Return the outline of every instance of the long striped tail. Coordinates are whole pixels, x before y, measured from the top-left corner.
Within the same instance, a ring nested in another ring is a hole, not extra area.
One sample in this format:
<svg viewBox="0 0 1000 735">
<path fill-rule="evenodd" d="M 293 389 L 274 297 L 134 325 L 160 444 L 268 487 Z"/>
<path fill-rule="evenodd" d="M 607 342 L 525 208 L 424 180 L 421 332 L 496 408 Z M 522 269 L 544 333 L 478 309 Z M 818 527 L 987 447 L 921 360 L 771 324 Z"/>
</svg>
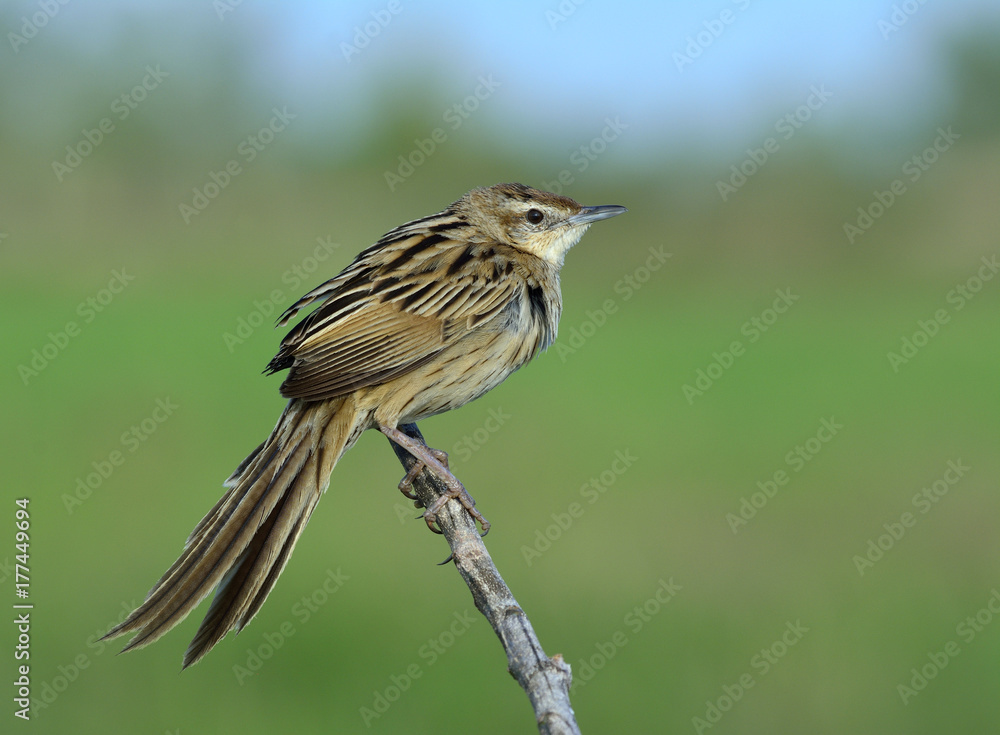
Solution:
<svg viewBox="0 0 1000 735">
<path fill-rule="evenodd" d="M 181 622 L 213 589 L 218 588 L 208 611 L 184 657 L 183 668 L 196 663 L 231 630 L 240 631 L 255 616 L 274 585 L 328 483 L 335 464 L 366 427 L 366 417 L 358 414 L 352 396 L 316 402 L 290 401 L 269 438 L 242 463 L 225 484 L 229 488 L 213 509 L 199 522 L 187 540 L 181 556 L 152 588 L 143 604 L 101 640 L 136 632 L 122 652 L 151 644 Z"/>
</svg>

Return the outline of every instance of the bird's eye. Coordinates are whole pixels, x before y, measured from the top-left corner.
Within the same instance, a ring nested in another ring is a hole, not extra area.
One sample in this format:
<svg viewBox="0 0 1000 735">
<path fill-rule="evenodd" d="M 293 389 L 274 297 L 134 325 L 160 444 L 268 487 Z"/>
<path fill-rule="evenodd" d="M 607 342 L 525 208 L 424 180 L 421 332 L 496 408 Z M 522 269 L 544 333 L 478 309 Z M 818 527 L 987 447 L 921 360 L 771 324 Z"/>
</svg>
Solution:
<svg viewBox="0 0 1000 735">
<path fill-rule="evenodd" d="M 527 211 L 525 216 L 528 222 L 536 225 L 542 222 L 544 218 L 543 213 L 537 209 L 533 208 Z"/>
</svg>

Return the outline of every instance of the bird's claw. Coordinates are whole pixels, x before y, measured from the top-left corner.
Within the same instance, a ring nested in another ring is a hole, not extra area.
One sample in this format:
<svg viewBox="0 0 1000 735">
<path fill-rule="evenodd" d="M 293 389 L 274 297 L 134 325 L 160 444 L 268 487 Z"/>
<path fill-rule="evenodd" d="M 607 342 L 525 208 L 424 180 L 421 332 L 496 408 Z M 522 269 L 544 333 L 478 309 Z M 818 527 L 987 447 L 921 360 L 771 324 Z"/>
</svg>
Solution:
<svg viewBox="0 0 1000 735">
<path fill-rule="evenodd" d="M 412 488 L 412 484 L 415 479 L 426 466 L 421 460 L 418 459 L 410 468 L 398 486 L 401 493 L 406 497 L 417 502 L 417 507 L 423 507 Z M 448 455 L 443 451 L 427 447 L 428 451 L 443 465 L 445 469 L 449 469 L 448 459 Z"/>
<path fill-rule="evenodd" d="M 475 501 L 463 486 L 459 485 L 458 488 L 452 489 L 441 495 L 427 508 L 422 516 L 432 532 L 441 533 L 440 526 L 437 520 L 437 515 L 449 500 L 457 499 L 469 515 L 473 518 L 474 522 L 478 521 L 482 528 L 481 537 L 486 537 L 492 524 L 475 508 Z"/>
</svg>

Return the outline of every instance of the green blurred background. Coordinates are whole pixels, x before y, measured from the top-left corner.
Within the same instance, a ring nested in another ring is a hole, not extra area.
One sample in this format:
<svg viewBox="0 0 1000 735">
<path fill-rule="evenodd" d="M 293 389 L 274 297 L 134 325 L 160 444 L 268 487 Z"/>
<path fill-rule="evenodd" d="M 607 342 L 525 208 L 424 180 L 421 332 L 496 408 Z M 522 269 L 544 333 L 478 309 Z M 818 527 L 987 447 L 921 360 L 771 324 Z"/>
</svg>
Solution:
<svg viewBox="0 0 1000 735">
<path fill-rule="evenodd" d="M 487 545 L 550 655 L 561 652 L 577 673 L 573 702 L 583 732 L 985 733 L 1000 721 L 1000 563 L 997 558 L 1000 253 L 1000 24 L 990 3 L 709 3 L 414 4 L 400 3 L 9 3 L 0 12 L 0 146 L 0 296 L 4 309 L 4 504 L 8 517 L 0 590 L 11 605 L 14 498 L 30 497 L 33 720 L 20 728 L 40 733 L 533 732 L 532 711 L 454 569 L 435 566 L 447 553 L 394 488 L 403 473 L 384 439 L 368 434 L 343 460 L 282 578 L 253 624 L 182 675 L 178 664 L 202 612 L 151 648 L 120 657 L 95 639 L 140 601 L 221 491 L 220 483 L 270 429 L 281 409 L 277 378 L 259 375 L 282 335 L 269 328 L 278 312 L 396 224 L 438 211 L 471 187 L 510 180 L 556 189 L 588 204 L 626 204 L 629 214 L 594 227 L 567 258 L 561 339 L 543 358 L 479 401 L 421 426 L 430 444 L 450 452 L 453 466 L 494 526 Z M 4 632 L 5 681 L 14 681 L 12 625 Z"/>
</svg>

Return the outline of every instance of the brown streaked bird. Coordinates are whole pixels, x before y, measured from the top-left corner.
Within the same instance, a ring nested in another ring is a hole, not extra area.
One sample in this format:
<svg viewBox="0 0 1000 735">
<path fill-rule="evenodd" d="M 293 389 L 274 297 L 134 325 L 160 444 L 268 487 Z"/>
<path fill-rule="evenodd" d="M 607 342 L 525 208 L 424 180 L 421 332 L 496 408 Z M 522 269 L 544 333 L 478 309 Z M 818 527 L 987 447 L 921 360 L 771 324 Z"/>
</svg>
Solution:
<svg viewBox="0 0 1000 735">
<path fill-rule="evenodd" d="M 335 464 L 367 428 L 376 428 L 420 460 L 399 486 L 409 497 L 409 483 L 424 466 L 444 481 L 449 491 L 423 513 L 428 526 L 434 530 L 435 516 L 449 499 L 458 499 L 487 532 L 489 525 L 459 481 L 448 471 L 446 455 L 406 436 L 397 427 L 462 406 L 486 393 L 551 344 L 555 337 L 562 304 L 558 275 L 565 255 L 593 222 L 626 212 L 622 206 L 581 206 L 572 199 L 513 183 L 472 190 L 439 213 L 398 226 L 360 254 L 339 275 L 307 293 L 284 312 L 277 324 L 282 326 L 313 301 L 322 304 L 287 333 L 265 373 L 289 369 L 280 392 L 290 400 L 271 435 L 241 463 L 224 485 L 229 489 L 191 533 L 181 555 L 150 591 L 143 604 L 103 639 L 135 632 L 125 651 L 151 644 L 179 623 L 215 588 L 215 597 L 184 657 L 184 668 L 199 660 L 231 630 L 242 630 L 257 613 L 275 583 L 327 485 Z"/>
</svg>

